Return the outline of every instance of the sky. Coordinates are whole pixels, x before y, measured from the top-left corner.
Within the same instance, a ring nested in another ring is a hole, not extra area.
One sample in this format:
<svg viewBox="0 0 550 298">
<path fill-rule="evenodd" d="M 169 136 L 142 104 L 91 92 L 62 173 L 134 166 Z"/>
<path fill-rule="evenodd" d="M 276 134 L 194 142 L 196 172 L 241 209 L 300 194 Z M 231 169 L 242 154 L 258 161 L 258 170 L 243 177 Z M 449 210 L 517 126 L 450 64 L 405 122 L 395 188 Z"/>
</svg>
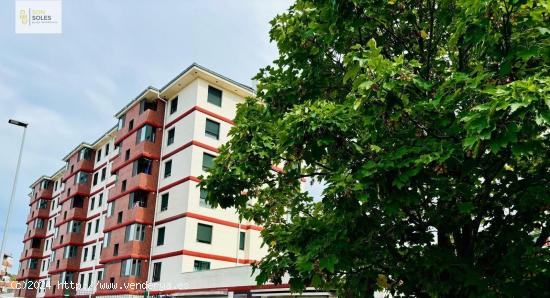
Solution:
<svg viewBox="0 0 550 298">
<path fill-rule="evenodd" d="M 148 86 L 161 87 L 193 62 L 200 64 L 244 84 L 251 85 L 251 79 L 262 67 L 272 62 L 277 56 L 276 46 L 269 42 L 269 21 L 278 14 L 284 12 L 292 3 L 287 0 L 161 0 L 156 1 L 134 0 L 62 0 L 62 34 L 15 34 L 15 0 L 0 1 L 0 141 L 0 230 L 2 231 L 7 210 L 22 132 L 22 128 L 7 124 L 10 117 L 29 123 L 15 199 L 8 230 L 6 251 L 14 255 L 13 274 L 17 271 L 28 210 L 29 185 L 42 175 L 51 175 L 63 166 L 62 158 L 82 141 L 92 142 L 115 124 L 114 114 Z"/>
</svg>

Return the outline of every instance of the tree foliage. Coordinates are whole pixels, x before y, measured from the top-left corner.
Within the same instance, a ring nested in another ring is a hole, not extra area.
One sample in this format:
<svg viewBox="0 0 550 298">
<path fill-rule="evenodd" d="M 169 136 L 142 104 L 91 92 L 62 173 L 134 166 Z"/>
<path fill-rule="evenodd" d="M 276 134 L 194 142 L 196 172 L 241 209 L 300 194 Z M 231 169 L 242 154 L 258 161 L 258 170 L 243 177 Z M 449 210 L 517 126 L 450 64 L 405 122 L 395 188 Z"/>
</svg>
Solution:
<svg viewBox="0 0 550 298">
<path fill-rule="evenodd" d="M 550 296 L 550 249 L 542 247 L 549 237 L 550 175 L 550 90 L 549 67 L 550 54 L 549 3 L 542 0 L 298 0 L 288 11 L 272 20 L 271 39 L 276 42 L 281 56 L 258 73 L 258 98 L 251 98 L 239 106 L 230 141 L 223 146 L 208 177 L 201 183 L 209 192 L 208 199 L 212 204 L 237 208 L 241 215 L 264 226 L 262 235 L 270 253 L 257 265 L 259 271 L 258 282 L 280 282 L 287 273 L 293 290 L 300 291 L 309 286 L 325 289 L 337 289 L 343 296 L 371 296 L 375 290 L 420 297 L 465 297 Z M 325 186 L 321 199 L 315 200 L 301 185 L 303 178 L 321 181 Z M 273 171 L 272 165 L 281 165 L 284 171 Z"/>
</svg>

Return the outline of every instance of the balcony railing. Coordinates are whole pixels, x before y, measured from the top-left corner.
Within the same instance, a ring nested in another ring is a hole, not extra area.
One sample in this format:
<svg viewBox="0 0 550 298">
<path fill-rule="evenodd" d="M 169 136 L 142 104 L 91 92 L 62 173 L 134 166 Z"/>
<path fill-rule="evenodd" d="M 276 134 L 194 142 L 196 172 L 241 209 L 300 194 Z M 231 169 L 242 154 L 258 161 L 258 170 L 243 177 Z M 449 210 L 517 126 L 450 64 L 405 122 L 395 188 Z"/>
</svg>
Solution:
<svg viewBox="0 0 550 298">
<path fill-rule="evenodd" d="M 119 178 L 115 185 L 110 191 L 109 195 L 109 199 L 117 198 L 121 197 L 125 193 L 132 192 L 138 190 L 152 191 L 156 191 L 156 175 L 151 175 L 143 173 L 140 173 L 126 179 L 126 188 L 122 190 L 123 181 L 125 181 L 121 178 Z"/>
<path fill-rule="evenodd" d="M 26 222 L 29 223 L 36 218 L 38 218 L 47 219 L 49 216 L 49 208 L 40 208 L 35 210 L 34 210 L 31 212 L 29 214 Z M 49 205 L 46 206 L 49 207 Z"/>
<path fill-rule="evenodd" d="M 118 131 L 115 140 L 115 144 L 119 143 L 130 134 L 131 134 L 138 129 L 144 124 L 149 124 L 155 127 L 162 127 L 163 121 L 163 113 L 162 109 L 157 108 L 157 110 L 149 110 L 151 109 L 145 111 L 141 114 L 134 118 L 134 122 L 133 129 L 129 131 L 128 128 L 128 122 L 132 119 L 126 119 L 126 125 L 122 129 Z"/>
<path fill-rule="evenodd" d="M 155 143 L 147 141 L 143 141 L 136 145 L 131 147 L 130 155 L 127 161 L 125 158 L 125 154 L 120 154 L 114 159 L 112 167 L 111 172 L 115 173 L 121 168 L 127 165 L 130 165 L 137 156 L 141 156 L 156 160 L 160 158 L 160 143 L 157 137 L 157 141 Z"/>
<path fill-rule="evenodd" d="M 64 182 L 70 178 L 75 174 L 80 171 L 91 173 L 92 171 L 93 173 L 94 161 L 93 159 L 88 160 L 84 159 L 81 159 L 74 164 L 73 167 L 72 172 L 70 166 L 63 176 L 63 180 Z"/>
</svg>

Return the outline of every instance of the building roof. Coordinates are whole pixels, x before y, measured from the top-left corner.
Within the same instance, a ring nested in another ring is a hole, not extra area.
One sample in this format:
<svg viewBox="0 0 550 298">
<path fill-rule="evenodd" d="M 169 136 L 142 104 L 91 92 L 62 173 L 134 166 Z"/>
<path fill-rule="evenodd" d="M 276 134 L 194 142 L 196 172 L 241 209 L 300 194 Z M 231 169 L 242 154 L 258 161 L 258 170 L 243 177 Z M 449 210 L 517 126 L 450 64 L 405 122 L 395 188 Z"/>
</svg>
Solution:
<svg viewBox="0 0 550 298">
<path fill-rule="evenodd" d="M 210 69 L 198 64 L 194 62 L 188 67 L 179 74 L 160 89 L 161 94 L 164 90 L 165 90 L 171 85 L 183 76 L 190 72 L 193 68 L 196 68 L 211 74 L 220 78 L 221 79 L 248 91 L 251 93 L 255 93 L 255 89 L 249 86 L 238 82 L 225 76 L 218 73 Z"/>
</svg>

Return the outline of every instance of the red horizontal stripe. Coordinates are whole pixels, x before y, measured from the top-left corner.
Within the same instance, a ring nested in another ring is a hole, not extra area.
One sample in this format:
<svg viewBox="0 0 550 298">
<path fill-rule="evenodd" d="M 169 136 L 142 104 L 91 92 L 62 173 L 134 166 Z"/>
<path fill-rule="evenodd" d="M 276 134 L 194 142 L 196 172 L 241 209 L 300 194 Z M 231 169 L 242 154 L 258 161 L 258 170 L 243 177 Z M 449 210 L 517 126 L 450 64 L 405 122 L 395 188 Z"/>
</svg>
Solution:
<svg viewBox="0 0 550 298">
<path fill-rule="evenodd" d="M 26 225 L 27 224 L 34 220 L 35 219 L 39 218 L 44 219 L 49 219 L 49 214 L 47 215 L 37 215 L 26 221 Z"/>
<path fill-rule="evenodd" d="M 144 221 L 139 219 L 133 219 L 128 221 L 127 221 L 113 226 L 104 228 L 103 233 L 109 232 L 116 229 L 132 224 L 137 223 L 139 224 L 152 225 L 152 222 L 148 221 Z"/>
<path fill-rule="evenodd" d="M 189 176 L 175 181 L 160 188 L 159 189 L 159 193 L 169 189 L 175 186 L 190 180 L 199 183 L 200 181 L 201 180 L 194 176 Z"/>
<path fill-rule="evenodd" d="M 149 120 L 145 120 L 143 123 L 138 126 L 134 127 L 133 129 L 129 131 L 119 139 L 115 141 L 115 145 L 119 144 L 121 142 L 127 138 L 141 128 L 147 124 L 152 126 L 156 128 L 160 128 L 161 126 L 156 125 L 156 124 Z"/>
<path fill-rule="evenodd" d="M 147 255 L 131 254 L 127 254 L 129 255 L 125 255 L 119 256 L 103 259 L 100 260 L 100 263 L 103 264 L 109 263 L 126 259 L 137 259 L 148 260 L 149 256 Z"/>
<path fill-rule="evenodd" d="M 64 199 L 59 201 L 59 204 L 61 204 L 76 196 L 80 195 L 81 196 L 89 196 L 89 193 L 87 192 L 77 192 L 75 193 L 74 193 L 70 195 Z"/>
<path fill-rule="evenodd" d="M 88 217 L 82 218 L 84 217 L 78 217 L 74 216 L 59 222 L 55 224 L 55 227 L 58 227 L 65 223 L 70 221 L 73 220 L 84 221 L 88 221 L 100 216 L 100 213 L 98 213 L 96 214 Z"/>
<path fill-rule="evenodd" d="M 31 237 L 28 237 L 24 238 L 22 242 L 23 242 L 23 243 L 28 241 L 34 238 L 40 239 L 44 239 L 48 237 L 46 236 L 35 236 Z"/>
<path fill-rule="evenodd" d="M 229 124 L 234 125 L 234 123 L 232 120 L 215 113 L 198 106 L 194 106 L 176 118 L 165 125 L 165 128 L 168 128 L 172 126 L 176 123 L 190 114 L 195 111 L 197 111 L 217 119 L 225 122 Z"/>
<path fill-rule="evenodd" d="M 132 158 L 126 161 L 125 161 L 119 165 L 111 169 L 111 173 L 115 173 L 122 168 L 130 164 L 136 160 L 143 157 L 155 160 L 159 160 L 159 156 L 151 154 L 147 152 L 141 152 Z"/>
<path fill-rule="evenodd" d="M 217 218 L 211 217 L 189 212 L 186 212 L 181 214 L 170 217 L 157 221 L 155 225 L 159 225 L 176 220 L 181 218 L 188 217 L 200 220 L 227 226 L 235 228 L 239 227 L 238 223 L 222 220 Z M 242 230 L 250 230 L 248 229 L 260 231 L 264 229 L 259 226 L 248 224 L 241 224 L 240 227 Z"/>
<path fill-rule="evenodd" d="M 93 173 L 93 170 L 91 171 L 86 170 L 82 169 L 78 169 L 80 170 L 75 171 L 65 178 L 66 177 L 62 178 L 62 182 L 64 182 L 64 183 L 77 173 L 80 172 L 78 171 L 85 172 L 91 174 Z"/>
<path fill-rule="evenodd" d="M 167 295 L 183 293 L 202 292 L 215 292 L 220 291 L 241 292 L 253 290 L 266 289 L 284 289 L 289 288 L 289 284 L 282 284 L 278 285 L 272 284 L 267 285 L 245 285 L 241 286 L 221 287 L 202 288 L 188 289 L 175 289 L 165 290 L 151 291 L 150 294 L 151 296 L 156 295 Z"/>
<path fill-rule="evenodd" d="M 156 190 L 154 189 L 146 188 L 142 188 L 138 186 L 131 188 L 126 190 L 126 191 L 114 196 L 110 197 L 107 201 L 107 202 L 111 202 L 116 200 L 135 191 L 139 190 L 143 190 L 153 192 Z"/>
<path fill-rule="evenodd" d="M 197 111 L 198 111 L 212 117 L 225 122 L 229 124 L 233 125 L 235 124 L 231 119 L 224 117 L 220 115 L 207 110 L 201 107 L 196 106 L 198 107 L 196 107 Z"/>
<path fill-rule="evenodd" d="M 187 250 L 183 249 L 183 250 L 176 251 L 162 254 L 155 255 L 150 259 L 154 260 L 180 255 L 184 255 L 203 258 L 222 261 L 235 263 L 246 264 L 251 264 L 257 261 L 254 260 L 244 259 L 238 259 L 231 257 L 224 256 L 204 253 Z"/>
</svg>

